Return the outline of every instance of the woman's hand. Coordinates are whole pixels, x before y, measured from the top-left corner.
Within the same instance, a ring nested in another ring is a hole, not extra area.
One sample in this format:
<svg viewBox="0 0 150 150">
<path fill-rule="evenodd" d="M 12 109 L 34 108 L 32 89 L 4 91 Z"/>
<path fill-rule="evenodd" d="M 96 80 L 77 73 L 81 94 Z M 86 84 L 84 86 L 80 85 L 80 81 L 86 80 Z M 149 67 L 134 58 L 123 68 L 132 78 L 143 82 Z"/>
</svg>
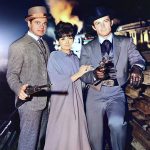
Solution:
<svg viewBox="0 0 150 150">
<path fill-rule="evenodd" d="M 91 65 L 82 65 L 79 69 L 78 73 L 80 77 L 86 73 L 93 70 L 93 66 L 92 68 Z"/>
<path fill-rule="evenodd" d="M 71 79 L 73 81 L 75 81 L 83 75 L 88 72 L 94 70 L 94 68 L 90 65 L 82 65 L 79 69 L 79 71 L 72 76 Z"/>
</svg>

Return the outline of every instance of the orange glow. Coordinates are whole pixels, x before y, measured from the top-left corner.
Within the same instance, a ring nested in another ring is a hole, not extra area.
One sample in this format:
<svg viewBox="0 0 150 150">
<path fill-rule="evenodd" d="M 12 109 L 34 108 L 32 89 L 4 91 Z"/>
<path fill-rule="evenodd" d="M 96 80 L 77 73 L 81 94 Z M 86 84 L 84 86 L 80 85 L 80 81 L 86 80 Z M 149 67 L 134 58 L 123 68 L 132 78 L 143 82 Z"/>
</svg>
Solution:
<svg viewBox="0 0 150 150">
<path fill-rule="evenodd" d="M 55 22 L 56 24 L 60 21 L 67 22 L 71 22 L 69 23 L 76 24 L 78 27 L 78 31 L 80 31 L 81 30 L 83 26 L 83 22 L 79 20 L 79 17 L 78 16 L 74 16 L 71 14 L 74 6 L 76 4 L 72 2 L 74 1 L 71 2 L 73 3 L 66 1 L 68 0 L 47 0 L 47 2 L 50 8 L 50 12 L 53 17 L 55 18 Z"/>
</svg>

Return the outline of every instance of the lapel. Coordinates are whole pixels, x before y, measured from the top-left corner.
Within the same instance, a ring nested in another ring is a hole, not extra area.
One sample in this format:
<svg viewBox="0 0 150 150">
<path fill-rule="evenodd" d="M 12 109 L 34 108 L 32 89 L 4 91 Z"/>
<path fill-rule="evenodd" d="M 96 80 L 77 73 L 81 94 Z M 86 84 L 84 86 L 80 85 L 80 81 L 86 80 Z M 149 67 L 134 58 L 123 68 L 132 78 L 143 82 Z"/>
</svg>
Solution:
<svg viewBox="0 0 150 150">
<path fill-rule="evenodd" d="M 41 58 L 45 58 L 44 59 L 47 65 L 48 55 L 48 49 L 47 51 L 48 47 L 47 45 L 46 48 L 46 54 L 44 53 L 42 48 L 38 43 L 37 41 L 27 34 L 25 36 L 29 44 L 31 44 L 35 47 L 32 47 L 36 49 L 39 51 Z M 45 42 L 44 40 L 44 44 L 45 46 Z M 38 47 L 39 48 L 37 48 L 37 47 Z M 42 55 L 41 56 L 41 54 L 42 54 Z"/>
<path fill-rule="evenodd" d="M 113 35 L 113 46 L 114 60 L 114 66 L 116 66 L 118 62 L 119 57 L 121 49 L 120 43 L 121 43 L 119 38 L 117 36 Z"/>
<path fill-rule="evenodd" d="M 95 60 L 95 63 L 98 64 L 99 64 L 102 59 L 101 48 L 100 43 L 98 37 L 93 41 L 92 47 L 93 51 L 92 52 L 94 56 Z"/>
</svg>

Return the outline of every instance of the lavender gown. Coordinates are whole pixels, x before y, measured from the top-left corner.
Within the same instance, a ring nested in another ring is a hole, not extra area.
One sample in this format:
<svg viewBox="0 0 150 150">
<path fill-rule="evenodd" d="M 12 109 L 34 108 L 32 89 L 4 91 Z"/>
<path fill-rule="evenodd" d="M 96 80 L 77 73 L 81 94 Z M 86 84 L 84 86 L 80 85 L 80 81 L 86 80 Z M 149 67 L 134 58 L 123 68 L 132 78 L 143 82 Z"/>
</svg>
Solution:
<svg viewBox="0 0 150 150">
<path fill-rule="evenodd" d="M 45 145 L 44 150 L 91 150 L 89 145 L 88 138 L 88 133 L 86 120 L 84 112 L 82 94 L 81 85 L 81 81 L 79 80 L 72 82 L 71 77 L 74 74 L 78 71 L 79 67 L 79 62 L 78 58 L 74 54 L 68 55 L 66 54 L 61 51 L 55 51 L 51 53 L 48 63 L 48 72 L 52 85 L 52 90 L 57 91 L 68 91 L 68 95 L 52 95 L 51 98 L 50 112 L 49 117 L 46 135 L 46 141 Z"/>
</svg>

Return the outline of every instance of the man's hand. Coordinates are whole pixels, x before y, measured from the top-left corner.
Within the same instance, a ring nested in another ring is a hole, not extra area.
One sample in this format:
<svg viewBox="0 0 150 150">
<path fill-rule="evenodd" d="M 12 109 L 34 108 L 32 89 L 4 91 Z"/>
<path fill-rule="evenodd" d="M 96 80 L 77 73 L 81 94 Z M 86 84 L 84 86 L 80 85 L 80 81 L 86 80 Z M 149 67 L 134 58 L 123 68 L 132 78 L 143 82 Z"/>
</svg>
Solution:
<svg viewBox="0 0 150 150">
<path fill-rule="evenodd" d="M 131 68 L 130 79 L 130 85 L 134 87 L 134 88 L 138 88 L 141 84 L 143 80 L 143 77 L 142 68 L 138 67 L 140 66 L 135 65 Z"/>
<path fill-rule="evenodd" d="M 26 85 L 23 85 L 20 89 L 18 96 L 19 99 L 21 100 L 25 100 L 30 96 L 26 94 L 25 91 L 28 86 L 28 84 L 24 84 Z"/>
<path fill-rule="evenodd" d="M 96 79 L 102 80 L 105 79 L 105 68 L 103 67 L 97 67 L 94 71 L 94 72 Z"/>
</svg>

